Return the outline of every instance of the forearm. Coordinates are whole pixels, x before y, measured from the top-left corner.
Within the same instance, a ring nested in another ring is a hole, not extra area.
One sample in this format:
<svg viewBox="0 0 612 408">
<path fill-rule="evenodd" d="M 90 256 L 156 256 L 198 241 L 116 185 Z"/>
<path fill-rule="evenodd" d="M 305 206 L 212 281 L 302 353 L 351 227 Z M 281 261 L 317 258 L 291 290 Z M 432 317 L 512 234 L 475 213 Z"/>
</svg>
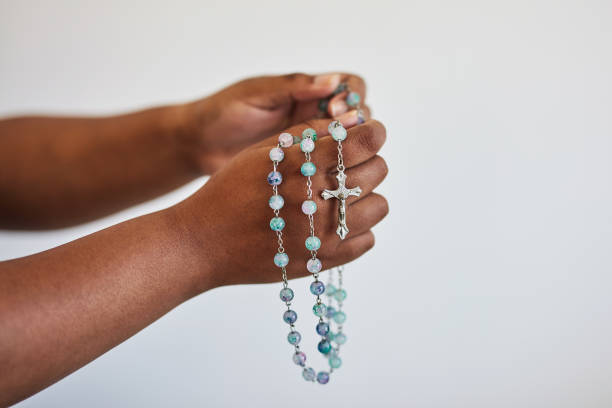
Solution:
<svg viewBox="0 0 612 408">
<path fill-rule="evenodd" d="M 162 107 L 120 116 L 93 118 L 25 117 L 0 121 L 0 226 L 11 228 L 53 228 L 76 224 L 103 216 L 162 194 L 183 184 L 200 175 L 179 142 L 181 127 L 181 107 Z"/>
<path fill-rule="evenodd" d="M 51 384 L 117 345 L 181 303 L 213 285 L 207 273 L 209 269 L 201 257 L 188 232 L 180 228 L 182 224 L 172 209 L 131 220 L 48 251 L 27 257 L 0 263 L 0 389 L 0 406 L 20 400 Z"/>
</svg>

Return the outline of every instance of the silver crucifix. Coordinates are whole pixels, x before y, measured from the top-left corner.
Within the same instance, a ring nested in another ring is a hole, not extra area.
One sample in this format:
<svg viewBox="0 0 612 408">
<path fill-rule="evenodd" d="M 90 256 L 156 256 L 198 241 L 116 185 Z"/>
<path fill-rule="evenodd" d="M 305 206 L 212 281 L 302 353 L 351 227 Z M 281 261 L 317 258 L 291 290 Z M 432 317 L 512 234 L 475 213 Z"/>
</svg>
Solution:
<svg viewBox="0 0 612 408">
<path fill-rule="evenodd" d="M 342 239 L 346 239 L 345 238 L 349 232 L 349 230 L 346 224 L 346 199 L 350 196 L 359 196 L 362 191 L 360 187 L 357 187 L 348 189 L 345 185 L 346 177 L 345 173 L 341 169 L 336 176 L 338 183 L 338 188 L 335 190 L 324 190 L 320 195 L 326 200 L 331 198 L 335 198 L 339 200 L 339 207 L 338 226 L 336 232 L 340 237 Z"/>
</svg>

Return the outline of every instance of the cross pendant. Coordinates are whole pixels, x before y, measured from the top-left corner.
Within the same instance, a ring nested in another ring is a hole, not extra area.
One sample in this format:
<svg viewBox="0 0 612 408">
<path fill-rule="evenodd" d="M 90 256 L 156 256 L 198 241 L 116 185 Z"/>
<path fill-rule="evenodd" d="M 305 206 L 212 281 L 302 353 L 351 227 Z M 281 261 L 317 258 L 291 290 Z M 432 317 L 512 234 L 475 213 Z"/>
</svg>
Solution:
<svg viewBox="0 0 612 408">
<path fill-rule="evenodd" d="M 359 196 L 362 191 L 360 187 L 351 188 L 349 189 L 345 187 L 346 177 L 344 171 L 339 171 L 336 177 L 338 181 L 338 188 L 335 190 L 324 190 L 320 195 L 326 200 L 331 198 L 335 198 L 339 200 L 339 207 L 338 226 L 336 232 L 342 240 L 348 235 L 349 230 L 346 224 L 346 199 L 350 196 Z"/>
</svg>

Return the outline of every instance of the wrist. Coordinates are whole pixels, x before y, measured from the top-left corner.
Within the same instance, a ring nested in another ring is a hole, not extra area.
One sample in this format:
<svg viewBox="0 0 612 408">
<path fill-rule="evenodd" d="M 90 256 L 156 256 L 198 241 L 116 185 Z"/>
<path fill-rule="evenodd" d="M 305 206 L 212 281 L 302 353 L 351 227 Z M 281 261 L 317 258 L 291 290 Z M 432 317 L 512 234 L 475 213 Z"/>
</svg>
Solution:
<svg viewBox="0 0 612 408">
<path fill-rule="evenodd" d="M 198 122 L 195 110 L 194 103 L 171 105 L 163 107 L 162 120 L 161 125 L 164 131 L 169 137 L 169 143 L 179 161 L 190 169 L 199 175 L 203 175 L 199 161 L 200 142 L 200 138 L 198 134 L 201 126 Z"/>
</svg>

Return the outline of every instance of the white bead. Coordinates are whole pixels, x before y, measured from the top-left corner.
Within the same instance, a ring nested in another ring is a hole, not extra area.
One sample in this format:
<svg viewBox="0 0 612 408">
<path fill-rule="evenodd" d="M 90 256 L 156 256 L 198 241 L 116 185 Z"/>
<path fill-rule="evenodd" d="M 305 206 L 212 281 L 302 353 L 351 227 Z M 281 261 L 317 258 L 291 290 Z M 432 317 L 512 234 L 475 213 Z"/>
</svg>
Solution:
<svg viewBox="0 0 612 408">
<path fill-rule="evenodd" d="M 291 134 L 287 133 L 283 133 L 279 135 L 279 142 L 282 147 L 289 147 L 293 145 L 293 137 Z"/>
<path fill-rule="evenodd" d="M 274 161 L 279 162 L 283 160 L 284 156 L 284 153 L 282 149 L 277 147 L 270 149 L 269 156 L 272 161 Z"/>
</svg>

